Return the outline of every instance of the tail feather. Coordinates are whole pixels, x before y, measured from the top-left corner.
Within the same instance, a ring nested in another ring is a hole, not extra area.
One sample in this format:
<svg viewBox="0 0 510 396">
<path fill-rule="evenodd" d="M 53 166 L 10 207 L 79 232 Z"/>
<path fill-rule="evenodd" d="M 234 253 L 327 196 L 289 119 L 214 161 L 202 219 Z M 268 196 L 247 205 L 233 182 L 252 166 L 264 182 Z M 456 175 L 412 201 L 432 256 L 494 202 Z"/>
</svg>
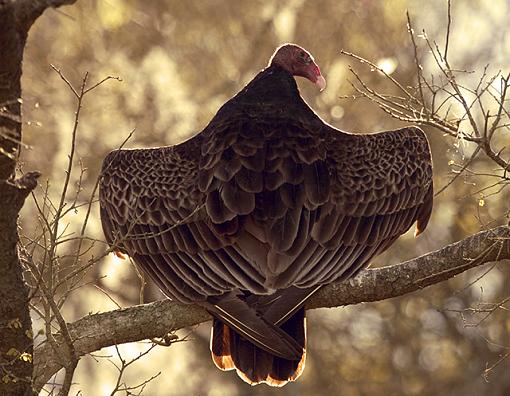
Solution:
<svg viewBox="0 0 510 396">
<path fill-rule="evenodd" d="M 230 329 L 218 319 L 214 318 L 213 322 L 210 347 L 214 364 L 221 370 L 226 371 L 234 369 L 235 367 L 234 363 L 230 355 Z"/>
<path fill-rule="evenodd" d="M 242 335 L 245 339 L 249 340 L 260 348 L 269 352 L 274 355 L 284 357 L 288 359 L 295 359 L 301 356 L 302 348 L 293 338 L 276 326 L 264 319 L 260 313 L 252 307 L 236 292 L 231 292 L 220 296 L 208 298 L 207 302 L 203 304 L 212 315 L 219 319 L 237 333 Z M 230 338 L 230 344 L 232 345 L 233 338 Z"/>
<path fill-rule="evenodd" d="M 273 355 L 261 349 L 232 330 L 230 338 L 230 347 L 231 357 L 239 375 L 246 381 L 249 383 L 259 383 L 265 380 L 272 370 L 273 359 Z"/>
<path fill-rule="evenodd" d="M 252 385 L 263 383 L 277 387 L 285 385 L 287 382 L 296 380 L 301 374 L 304 369 L 306 353 L 306 332 L 305 311 L 303 307 L 294 313 L 286 322 L 281 325 L 280 329 L 290 336 L 300 345 L 302 352 L 298 358 L 291 360 L 276 356 L 262 349 L 246 339 L 216 318 L 213 319 L 213 323 L 211 339 L 211 350 L 213 360 L 217 367 L 225 371 L 236 369 L 238 375 L 246 382 Z"/>
<path fill-rule="evenodd" d="M 274 381 L 285 381 L 282 385 L 291 380 L 295 380 L 300 375 L 304 368 L 305 363 L 306 345 L 306 321 L 304 308 L 301 308 L 280 327 L 284 331 L 297 341 L 301 345 L 303 346 L 303 354 L 299 360 L 274 359 L 272 375 L 271 376 Z"/>
</svg>

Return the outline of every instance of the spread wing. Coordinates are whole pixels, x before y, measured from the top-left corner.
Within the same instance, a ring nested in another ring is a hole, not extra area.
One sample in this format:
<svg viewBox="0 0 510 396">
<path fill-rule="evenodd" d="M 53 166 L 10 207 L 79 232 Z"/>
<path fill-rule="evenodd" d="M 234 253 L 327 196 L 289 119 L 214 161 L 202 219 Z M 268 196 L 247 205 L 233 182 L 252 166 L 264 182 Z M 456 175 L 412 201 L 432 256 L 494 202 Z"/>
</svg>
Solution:
<svg viewBox="0 0 510 396">
<path fill-rule="evenodd" d="M 199 250 L 220 248 L 226 243 L 213 234 L 204 220 L 204 195 L 198 189 L 196 183 L 200 148 L 196 138 L 178 146 L 150 149 L 112 151 L 104 160 L 102 169 L 99 195 L 102 224 L 107 241 L 118 250 L 129 254 L 156 282 L 162 291 L 174 298 L 183 301 L 197 301 L 206 298 L 196 292 L 195 288 L 207 293 L 218 294 L 209 289 L 218 283 L 223 287 L 226 282 L 206 266 L 198 269 L 184 258 L 174 265 L 177 256 L 182 252 L 193 255 Z M 205 272 L 212 279 L 208 286 L 195 271 Z"/>
<path fill-rule="evenodd" d="M 278 274 L 274 282 L 285 287 L 293 285 L 302 288 L 314 288 L 318 285 L 350 277 L 368 264 L 371 258 L 385 250 L 416 222 L 416 235 L 424 230 L 431 214 L 433 200 L 432 167 L 428 142 L 424 133 L 419 128 L 413 127 L 367 135 L 358 135 L 343 133 L 321 122 L 314 124 L 301 123 L 299 130 L 307 129 L 321 137 L 312 141 L 316 143 L 303 146 L 315 148 L 318 154 L 314 157 L 305 151 L 303 156 L 309 158 L 308 163 L 299 163 L 298 159 L 294 159 L 293 168 L 302 172 L 289 172 L 289 166 L 279 168 L 280 178 L 284 179 L 278 191 L 280 198 L 271 210 L 283 214 L 274 233 L 268 241 L 279 262 L 286 262 L 286 269 Z"/>
<path fill-rule="evenodd" d="M 239 288 L 255 294 L 265 294 L 293 286 L 309 288 L 353 275 L 374 256 L 384 250 L 416 222 L 418 234 L 426 227 L 432 208 L 432 167 L 427 139 L 419 128 L 408 128 L 369 135 L 356 135 L 340 132 L 324 124 L 307 127 L 299 123 L 279 125 L 268 123 L 256 126 L 251 122 L 223 125 L 224 135 L 199 136 L 178 146 L 144 150 L 121 150 L 110 153 L 104 161 L 100 189 L 101 217 L 108 242 L 135 258 L 156 281 L 165 293 L 183 302 L 198 302 Z"/>
<path fill-rule="evenodd" d="M 110 153 L 104 161 L 100 186 L 100 207 L 103 226 L 108 242 L 132 257 L 167 295 L 182 302 L 201 302 L 219 318 L 263 348 L 283 357 L 297 356 L 299 347 L 276 326 L 291 316 L 320 285 L 351 276 L 368 264 L 370 259 L 387 248 L 416 222 L 418 233 L 426 227 L 432 208 L 432 171 L 428 142 L 420 128 L 408 128 L 369 135 L 346 134 L 319 122 L 284 120 L 279 116 L 256 121 L 231 117 L 227 123 L 215 125 L 215 133 L 204 133 L 178 146 L 144 150 L 121 150 Z M 248 291 L 248 296 L 239 295 L 238 290 Z"/>
<path fill-rule="evenodd" d="M 327 163 L 330 176 L 330 198 L 321 208 L 320 216 L 312 231 L 312 239 L 331 251 L 335 251 L 333 259 L 320 263 L 320 269 L 315 267 L 311 282 L 328 282 L 340 278 L 348 278 L 367 265 L 370 259 L 387 248 L 416 222 L 415 236 L 424 230 L 431 214 L 433 197 L 432 166 L 428 142 L 424 133 L 419 128 L 412 127 L 368 135 L 359 135 L 327 133 L 325 140 L 327 155 Z"/>
</svg>

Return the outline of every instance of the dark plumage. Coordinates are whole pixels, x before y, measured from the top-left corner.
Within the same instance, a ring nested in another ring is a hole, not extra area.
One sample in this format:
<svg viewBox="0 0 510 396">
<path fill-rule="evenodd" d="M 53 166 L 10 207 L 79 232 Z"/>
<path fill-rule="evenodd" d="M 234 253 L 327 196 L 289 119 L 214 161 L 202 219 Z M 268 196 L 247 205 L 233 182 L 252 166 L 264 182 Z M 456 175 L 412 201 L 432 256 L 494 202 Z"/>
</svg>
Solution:
<svg viewBox="0 0 510 396">
<path fill-rule="evenodd" d="M 171 147 L 112 151 L 104 161 L 100 186 L 100 208 L 103 227 L 108 243 L 130 256 L 170 298 L 186 303 L 200 303 L 214 316 L 211 349 L 215 365 L 224 370 L 235 369 L 244 380 L 253 384 L 264 382 L 274 386 L 280 386 L 299 377 L 304 367 L 306 337 L 304 303 L 321 285 L 351 277 L 367 265 L 372 258 L 386 249 L 416 222 L 418 234 L 425 229 L 432 210 L 432 167 L 427 139 L 419 128 L 413 127 L 367 135 L 359 135 L 342 132 L 323 122 L 302 99 L 293 76 L 304 76 L 323 89 L 325 82 L 311 56 L 298 46 L 288 44 L 277 49 L 268 67 L 257 75 L 243 90 L 225 104 L 202 132 L 184 143 Z"/>
</svg>

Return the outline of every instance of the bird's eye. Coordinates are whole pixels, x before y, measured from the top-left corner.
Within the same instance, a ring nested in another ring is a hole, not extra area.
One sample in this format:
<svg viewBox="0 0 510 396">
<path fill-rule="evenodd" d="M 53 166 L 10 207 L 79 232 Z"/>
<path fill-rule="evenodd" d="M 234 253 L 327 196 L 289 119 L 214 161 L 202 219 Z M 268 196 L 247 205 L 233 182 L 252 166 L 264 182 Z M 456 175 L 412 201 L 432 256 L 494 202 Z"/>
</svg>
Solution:
<svg viewBox="0 0 510 396">
<path fill-rule="evenodd" d="M 306 53 L 302 51 L 300 51 L 298 55 L 300 60 L 305 64 L 307 65 L 311 63 L 312 61 L 310 56 Z"/>
</svg>

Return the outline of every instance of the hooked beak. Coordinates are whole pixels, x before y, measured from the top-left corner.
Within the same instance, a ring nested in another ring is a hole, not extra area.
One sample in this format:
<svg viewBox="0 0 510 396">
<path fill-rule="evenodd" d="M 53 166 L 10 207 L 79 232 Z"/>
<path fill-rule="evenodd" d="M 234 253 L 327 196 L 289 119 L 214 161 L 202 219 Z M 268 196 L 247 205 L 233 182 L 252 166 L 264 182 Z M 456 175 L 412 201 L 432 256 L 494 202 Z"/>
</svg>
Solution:
<svg viewBox="0 0 510 396">
<path fill-rule="evenodd" d="M 326 85 L 326 81 L 324 77 L 320 74 L 319 74 L 314 84 L 322 91 L 325 89 Z"/>
<path fill-rule="evenodd" d="M 313 63 L 309 69 L 308 72 L 308 78 L 318 87 L 320 91 L 323 91 L 326 86 L 326 81 L 324 77 L 322 75 L 319 67 L 314 63 Z"/>
<path fill-rule="evenodd" d="M 293 75 L 305 77 L 309 80 L 315 85 L 322 91 L 326 86 L 326 80 L 322 75 L 318 66 L 314 62 L 307 67 L 307 68 L 299 70 L 294 72 Z"/>
</svg>

